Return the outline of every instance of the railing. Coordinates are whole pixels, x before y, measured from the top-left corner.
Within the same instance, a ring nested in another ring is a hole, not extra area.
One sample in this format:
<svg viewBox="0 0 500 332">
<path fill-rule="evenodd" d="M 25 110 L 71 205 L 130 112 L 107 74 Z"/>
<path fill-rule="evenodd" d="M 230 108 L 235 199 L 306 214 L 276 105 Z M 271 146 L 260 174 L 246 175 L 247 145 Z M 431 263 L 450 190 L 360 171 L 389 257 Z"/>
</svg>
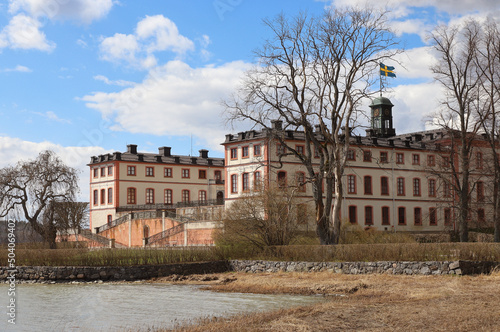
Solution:
<svg viewBox="0 0 500 332">
<path fill-rule="evenodd" d="M 96 227 L 96 234 L 100 233 L 104 231 L 119 225 L 128 221 L 129 219 L 130 214 L 128 214 L 109 222 L 111 223 L 107 223 L 99 227 Z"/>
<path fill-rule="evenodd" d="M 146 239 L 146 244 L 150 245 L 158 241 L 172 236 L 182 232 L 184 231 L 184 227 L 185 223 L 180 223 L 182 224 L 177 225 L 162 232 L 156 234 Z"/>
<path fill-rule="evenodd" d="M 156 204 L 134 205 L 121 206 L 116 208 L 116 212 L 138 211 L 143 210 L 173 210 L 177 208 L 188 207 L 208 206 L 215 205 L 224 205 L 224 199 L 215 199 L 213 200 L 204 200 L 183 202 L 179 202 L 175 204 L 168 204 L 160 203 Z"/>
</svg>

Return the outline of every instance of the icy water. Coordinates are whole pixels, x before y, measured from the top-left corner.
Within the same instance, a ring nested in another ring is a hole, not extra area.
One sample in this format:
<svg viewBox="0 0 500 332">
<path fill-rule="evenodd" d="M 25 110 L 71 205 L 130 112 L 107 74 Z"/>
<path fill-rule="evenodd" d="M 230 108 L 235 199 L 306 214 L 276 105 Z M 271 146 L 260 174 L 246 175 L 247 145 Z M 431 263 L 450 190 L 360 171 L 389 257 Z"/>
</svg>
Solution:
<svg viewBox="0 0 500 332">
<path fill-rule="evenodd" d="M 159 284 L 105 284 L 21 284 L 16 286 L 16 325 L 8 324 L 7 307 L 9 303 L 8 288 L 5 284 L 0 285 L 0 300 L 3 314 L 0 318 L 0 331 L 146 331 L 148 327 L 172 327 L 180 323 L 198 318 L 233 315 L 239 313 L 271 310 L 309 304 L 321 301 L 320 297 L 283 295 L 270 295 L 231 293 L 219 293 L 202 290 L 195 286 Z"/>
</svg>

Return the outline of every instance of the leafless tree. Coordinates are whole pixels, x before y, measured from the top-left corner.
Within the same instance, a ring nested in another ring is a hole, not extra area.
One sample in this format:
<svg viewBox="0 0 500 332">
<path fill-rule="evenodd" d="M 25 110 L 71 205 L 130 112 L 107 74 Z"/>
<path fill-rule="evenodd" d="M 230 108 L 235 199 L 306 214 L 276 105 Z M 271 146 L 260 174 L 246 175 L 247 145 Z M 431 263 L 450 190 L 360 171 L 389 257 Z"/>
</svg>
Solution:
<svg viewBox="0 0 500 332">
<path fill-rule="evenodd" d="M 54 217 L 54 221 L 58 232 L 63 233 L 67 233 L 67 231 L 72 230 L 76 237 L 76 241 L 78 241 L 78 235 L 79 231 L 83 228 L 87 221 L 89 212 L 89 207 L 87 202 L 59 201 L 53 201 Z"/>
<path fill-rule="evenodd" d="M 233 202 L 225 212 L 223 233 L 219 234 L 218 241 L 242 241 L 247 242 L 258 248 L 263 248 L 267 246 L 282 245 L 288 245 L 298 234 L 297 220 L 298 216 L 298 202 L 296 196 L 297 188 L 292 186 L 281 186 L 277 184 L 266 185 L 264 184 L 256 187 L 254 191 Z"/>
<path fill-rule="evenodd" d="M 291 19 L 282 15 L 263 21 L 272 32 L 272 37 L 255 53 L 260 62 L 256 67 L 248 72 L 237 94 L 224 103 L 230 121 L 250 120 L 255 126 L 270 129 L 270 121 L 278 119 L 284 122 L 284 130 L 303 131 L 305 138 L 305 151 L 301 153 L 287 141 L 282 131 L 273 131 L 273 139 L 284 147 L 284 155 L 294 155 L 306 169 L 308 182 L 312 184 L 316 213 L 317 233 L 322 244 L 338 244 L 340 231 L 340 209 L 343 198 L 342 178 L 344 171 L 349 141 L 342 132 L 348 133 L 356 124 L 362 99 L 369 95 L 380 62 L 400 52 L 393 34 L 388 28 L 386 22 L 387 12 L 380 12 L 370 9 L 345 8 L 329 10 L 319 17 L 309 17 L 303 13 Z M 324 179 L 326 183 L 324 191 L 321 187 Z M 313 159 L 316 152 L 320 159 Z"/>
<path fill-rule="evenodd" d="M 35 160 L 23 161 L 18 162 L 16 166 L 10 166 L 0 169 L 0 217 L 4 217 L 10 214 L 15 214 L 29 222 L 32 228 L 48 242 L 51 248 L 55 248 L 55 242 L 57 230 L 56 220 L 54 217 L 55 209 L 50 208 L 53 202 L 73 201 L 78 188 L 77 181 L 77 170 L 67 166 L 51 151 L 43 151 Z"/>
<path fill-rule="evenodd" d="M 480 88 L 480 93 L 478 113 L 479 120 L 481 124 L 491 151 L 491 157 L 489 161 L 490 170 L 494 176 L 492 193 L 494 229 L 494 242 L 500 242 L 500 157 L 498 152 L 500 132 L 500 110 L 498 106 L 500 101 L 500 30 L 497 22 L 490 19 L 483 24 L 483 34 L 478 49 L 476 64 L 478 72 L 482 78 Z"/>
<path fill-rule="evenodd" d="M 476 60 L 481 34 L 481 27 L 474 21 L 468 21 L 462 26 L 439 26 L 432 32 L 431 37 L 434 49 L 438 55 L 438 63 L 431 68 L 437 81 L 441 84 L 445 92 L 441 101 L 443 108 L 434 121 L 447 132 L 449 146 L 447 147 L 451 178 L 448 182 L 453 188 L 457 196 L 458 233 L 460 241 L 468 242 L 468 229 L 467 222 L 469 214 L 471 198 L 471 193 L 474 187 L 471 175 L 474 169 L 471 161 L 481 125 L 477 120 L 477 115 L 480 83 L 482 78 L 478 73 Z"/>
</svg>

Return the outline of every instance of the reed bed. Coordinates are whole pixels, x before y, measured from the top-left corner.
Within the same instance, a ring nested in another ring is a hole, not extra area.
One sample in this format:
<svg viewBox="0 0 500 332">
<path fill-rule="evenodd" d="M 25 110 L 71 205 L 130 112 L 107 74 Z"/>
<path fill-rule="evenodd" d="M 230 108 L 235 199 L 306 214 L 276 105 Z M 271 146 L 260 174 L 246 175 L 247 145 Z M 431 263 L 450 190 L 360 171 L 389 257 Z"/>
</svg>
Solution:
<svg viewBox="0 0 500 332">
<path fill-rule="evenodd" d="M 268 247 L 263 250 L 244 250 L 240 248 L 222 247 L 186 248 L 152 249 L 147 248 L 125 249 L 98 249 L 78 248 L 56 249 L 16 249 L 16 265 L 21 266 L 118 266 L 151 265 L 223 260 L 232 259 L 251 259 L 285 261 L 309 261 L 313 262 L 332 261 L 432 261 L 462 260 L 483 261 L 500 261 L 500 244 L 496 243 L 393 243 L 389 244 L 378 243 L 374 244 L 356 244 L 329 246 L 311 245 L 300 245 Z M 0 249 L 0 266 L 7 266 L 8 253 L 7 249 Z"/>
</svg>

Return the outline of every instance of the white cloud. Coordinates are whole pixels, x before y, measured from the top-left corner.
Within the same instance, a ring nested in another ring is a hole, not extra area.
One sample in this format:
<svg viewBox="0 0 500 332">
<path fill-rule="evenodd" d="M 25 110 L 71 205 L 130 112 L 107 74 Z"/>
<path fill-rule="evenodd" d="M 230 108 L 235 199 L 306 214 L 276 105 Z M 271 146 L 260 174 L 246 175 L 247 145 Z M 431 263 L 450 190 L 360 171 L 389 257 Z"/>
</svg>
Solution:
<svg viewBox="0 0 500 332">
<path fill-rule="evenodd" d="M 9 11 L 13 14 L 22 11 L 28 13 L 30 16 L 38 18 L 42 17 L 46 17 L 52 20 L 72 20 L 87 24 L 104 17 L 108 14 L 114 4 L 113 0 L 35 0 L 11 0 L 9 6 Z"/>
<path fill-rule="evenodd" d="M 3 70 L 5 72 L 21 72 L 28 73 L 33 71 L 29 68 L 25 66 L 19 65 L 15 66 L 17 67 L 12 68 L 8 68 Z"/>
<path fill-rule="evenodd" d="M 402 65 L 400 67 L 395 63 L 396 68 L 397 78 L 412 78 L 433 79 L 433 74 L 429 67 L 435 64 L 437 60 L 433 55 L 433 47 L 420 47 L 418 48 L 410 49 L 405 51 L 405 53 L 398 55 L 393 59 Z"/>
<path fill-rule="evenodd" d="M 240 61 L 229 63 L 219 67 L 209 66 L 202 68 L 192 68 L 185 63 L 177 60 L 169 62 L 165 65 L 151 70 L 143 82 L 132 87 L 113 93 L 98 92 L 82 97 L 88 107 L 98 110 L 104 118 L 113 121 L 113 130 L 135 133 L 146 133 L 156 135 L 172 135 L 185 136 L 190 134 L 208 143 L 212 149 L 220 150 L 220 143 L 226 133 L 223 127 L 221 99 L 228 96 L 238 84 L 244 72 L 250 68 L 249 64 Z"/>
<path fill-rule="evenodd" d="M 26 141 L 16 138 L 4 136 L 0 136 L 0 167 L 4 167 L 10 165 L 14 165 L 21 160 L 26 160 L 35 159 L 39 153 L 45 150 L 53 150 L 61 159 L 67 165 L 77 169 L 79 172 L 79 182 L 80 194 L 78 199 L 82 201 L 89 201 L 89 172 L 87 164 L 90 160 L 90 157 L 111 152 L 97 146 L 71 147 L 64 147 L 58 144 L 46 141 L 42 142 L 34 142 Z"/>
<path fill-rule="evenodd" d="M 33 112 L 33 113 L 43 117 L 51 121 L 53 121 L 61 123 L 69 124 L 72 122 L 69 120 L 60 118 L 52 111 L 48 111 L 44 113 L 38 112 Z"/>
<path fill-rule="evenodd" d="M 122 80 L 110 80 L 106 77 L 102 75 L 97 75 L 93 77 L 96 80 L 101 81 L 108 85 L 127 86 L 132 86 L 136 84 L 133 82 Z"/>
<path fill-rule="evenodd" d="M 41 24 L 37 19 L 21 14 L 20 14 L 13 17 L 8 24 L 0 33 L 0 48 L 9 47 L 15 49 L 37 49 L 43 51 L 50 52 L 55 46 L 55 44 L 47 40 L 45 34 L 40 30 Z"/>
<path fill-rule="evenodd" d="M 153 53 L 163 51 L 170 51 L 180 55 L 186 52 L 194 49 L 194 43 L 189 39 L 180 34 L 176 25 L 170 20 L 162 15 L 147 16 L 138 23 L 134 34 L 125 34 L 117 33 L 111 37 L 103 38 L 100 45 L 101 58 L 106 61 L 118 63 L 124 62 L 134 67 L 145 69 L 150 69 L 157 65 L 157 60 Z"/>
</svg>

